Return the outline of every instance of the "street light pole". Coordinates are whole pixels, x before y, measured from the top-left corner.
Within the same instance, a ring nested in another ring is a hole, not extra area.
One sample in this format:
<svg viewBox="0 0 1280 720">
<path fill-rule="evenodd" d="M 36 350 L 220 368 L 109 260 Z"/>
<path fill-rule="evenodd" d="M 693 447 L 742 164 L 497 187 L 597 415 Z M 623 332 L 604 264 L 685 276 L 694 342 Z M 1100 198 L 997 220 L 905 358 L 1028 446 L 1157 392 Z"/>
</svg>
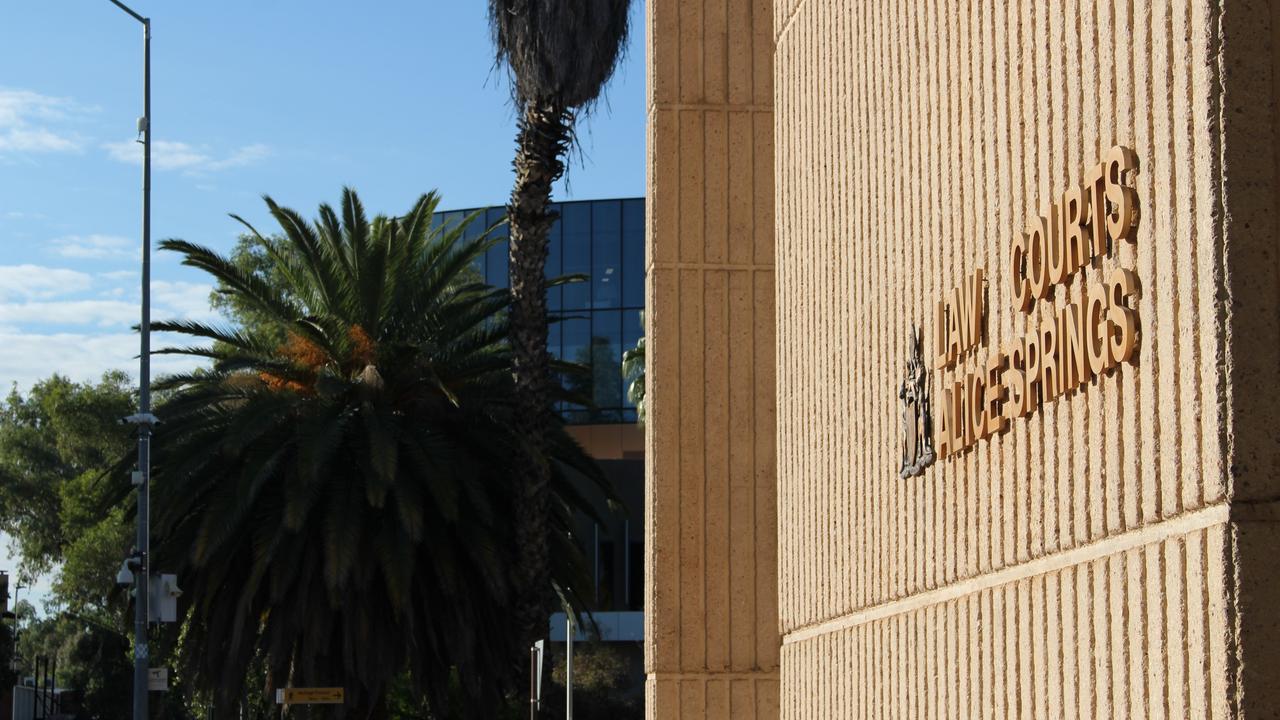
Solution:
<svg viewBox="0 0 1280 720">
<path fill-rule="evenodd" d="M 151 413 L 150 367 L 150 214 L 151 164 L 150 21 L 118 0 L 109 1 L 143 25 L 143 55 L 144 111 L 138 128 L 143 146 L 142 278 L 141 282 L 140 367 L 140 388 L 139 413 L 133 417 L 138 431 L 138 482 L 136 551 L 138 568 L 135 573 L 135 627 L 133 705 L 133 720 L 147 720 L 149 716 L 149 697 L 148 680 L 150 663 L 148 638 L 150 561 L 149 505 L 150 483 L 150 444 L 154 418 Z"/>
</svg>

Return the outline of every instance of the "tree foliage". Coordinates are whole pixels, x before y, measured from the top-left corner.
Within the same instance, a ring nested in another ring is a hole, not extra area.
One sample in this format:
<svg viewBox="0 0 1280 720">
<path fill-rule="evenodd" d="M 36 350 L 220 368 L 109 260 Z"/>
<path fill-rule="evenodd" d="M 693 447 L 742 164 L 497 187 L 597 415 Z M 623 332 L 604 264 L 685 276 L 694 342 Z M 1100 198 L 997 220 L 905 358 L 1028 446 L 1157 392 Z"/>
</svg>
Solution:
<svg viewBox="0 0 1280 720">
<path fill-rule="evenodd" d="M 629 30 L 629 0 L 559 0 L 536 2 L 525 0 L 489 0 L 490 25 L 498 61 L 509 69 L 517 105 L 551 103 L 569 109 L 587 106 L 597 99 L 620 59 Z"/>
<path fill-rule="evenodd" d="M 129 638 L 118 629 L 85 615 L 65 611 L 43 617 L 29 617 L 23 625 L 18 644 L 29 671 L 35 658 L 56 662 L 56 683 L 58 687 L 74 689 L 84 711 L 82 716 L 90 720 L 111 720 L 128 716 L 131 706 L 133 668 Z"/>
<path fill-rule="evenodd" d="M 101 509 L 110 493 L 102 475 L 128 452 L 132 442 L 129 432 L 115 421 L 132 411 L 133 397 L 126 374 L 110 371 L 98 383 L 77 383 L 57 374 L 34 385 L 25 395 L 14 387 L 0 408 L 0 528 L 12 538 L 21 556 L 26 578 L 50 571 L 67 556 L 81 550 L 92 552 L 98 548 L 77 547 L 77 540 L 100 525 L 113 523 L 113 518 L 102 518 Z"/>
<path fill-rule="evenodd" d="M 166 420 L 157 439 L 154 496 L 157 560 L 179 570 L 187 615 L 180 652 L 193 681 L 213 692 L 217 708 L 231 708 L 245 690 L 247 666 L 263 662 L 267 687 L 343 685 L 353 718 L 381 716 L 389 686 L 407 670 L 412 691 L 435 708 L 473 717 L 492 717 L 508 688 L 502 671 L 512 636 L 512 577 L 517 554 L 512 530 L 513 482 L 518 453 L 507 320 L 508 294 L 475 281 L 471 267 L 494 242 L 489 235 L 465 240 L 464 226 L 438 227 L 431 220 L 439 197 L 426 194 L 402 217 L 367 217 L 356 193 L 346 189 L 339 210 L 323 204 L 314 223 L 266 199 L 282 234 L 276 243 L 250 229 L 267 266 L 254 270 L 193 243 L 169 239 L 161 246 L 215 277 L 230 306 L 253 313 L 277 335 L 192 322 L 158 323 L 155 329 L 188 335 L 193 345 L 164 351 L 210 358 L 211 370 L 171 377 L 159 386 L 170 394 L 157 413 Z M 577 473 L 604 485 L 602 473 L 560 426 L 555 429 L 546 461 L 553 471 L 554 580 L 564 592 L 581 578 L 581 560 L 568 534 L 570 512 L 583 505 L 568 480 Z"/>
<path fill-rule="evenodd" d="M 122 506 L 116 504 L 109 474 L 113 469 L 122 476 L 121 461 L 129 455 L 134 443 L 127 428 L 120 427 L 118 419 L 132 411 L 134 399 L 127 374 L 112 371 L 95 383 L 77 383 L 57 374 L 34 385 L 26 394 L 12 389 L 0 412 L 0 525 L 11 537 L 22 560 L 20 577 L 28 585 L 36 575 L 52 575 L 52 590 L 46 609 L 52 613 L 40 618 L 26 600 L 17 608 L 22 626 L 16 649 L 27 673 L 35 657 L 56 659 L 58 685 L 77 689 L 91 717 L 112 718 L 127 715 L 132 668 L 123 599 L 113 595 L 115 573 L 132 542 L 131 524 Z"/>
</svg>

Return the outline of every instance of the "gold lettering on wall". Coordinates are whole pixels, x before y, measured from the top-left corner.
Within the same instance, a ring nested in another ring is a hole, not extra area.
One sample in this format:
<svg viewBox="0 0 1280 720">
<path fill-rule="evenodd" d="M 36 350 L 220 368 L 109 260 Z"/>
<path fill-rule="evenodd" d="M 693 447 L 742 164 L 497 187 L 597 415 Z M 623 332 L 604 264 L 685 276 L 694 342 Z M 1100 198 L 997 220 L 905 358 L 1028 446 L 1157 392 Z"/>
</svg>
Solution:
<svg viewBox="0 0 1280 720">
<path fill-rule="evenodd" d="M 1004 275 L 1014 309 L 1030 315 L 1039 301 L 1045 301 L 1046 315 L 1029 318 L 1024 335 L 992 353 L 973 370 L 956 370 L 953 378 L 938 374 L 942 385 L 940 415 L 935 425 L 935 445 L 941 458 L 953 457 L 982 439 L 1006 431 L 1015 419 L 1026 417 L 1044 405 L 1075 391 L 1121 364 L 1134 362 L 1140 338 L 1136 303 L 1140 288 L 1134 271 L 1124 268 L 1103 269 L 1103 259 L 1114 257 L 1118 242 L 1135 242 L 1138 217 L 1137 194 L 1130 177 L 1137 169 L 1137 155 L 1129 148 L 1113 147 L 1084 176 L 1082 184 L 1074 185 L 1041 206 L 1040 212 L 1012 240 Z M 940 371 L 951 369 L 986 340 L 985 275 L 980 267 L 935 304 L 935 367 Z M 1052 301 L 1055 292 L 1071 292 L 1071 279 L 1081 271 L 1091 275 L 1056 310 Z"/>
<path fill-rule="evenodd" d="M 982 343 L 986 327 L 985 280 L 982 268 L 979 268 L 943 299 L 935 302 L 935 331 L 934 344 L 936 349 L 935 368 L 942 369 L 954 365 L 959 359 Z"/>
</svg>

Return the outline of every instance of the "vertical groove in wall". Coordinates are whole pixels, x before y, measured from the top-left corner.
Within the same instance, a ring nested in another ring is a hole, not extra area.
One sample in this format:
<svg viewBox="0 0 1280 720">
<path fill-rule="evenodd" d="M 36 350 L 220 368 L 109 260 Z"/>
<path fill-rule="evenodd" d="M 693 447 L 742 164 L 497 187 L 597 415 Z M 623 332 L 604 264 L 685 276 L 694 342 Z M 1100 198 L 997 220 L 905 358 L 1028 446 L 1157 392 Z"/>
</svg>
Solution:
<svg viewBox="0 0 1280 720">
<path fill-rule="evenodd" d="M 1138 531 L 1224 501 L 1217 295 L 1221 272 L 1214 204 L 1217 182 L 1211 129 L 1213 8 L 1165 0 L 1097 0 L 913 3 L 889 0 L 777 0 L 772 17 L 776 36 L 777 279 L 779 620 L 784 634 L 1127 532 Z M 782 652 L 783 717 L 917 717 L 998 716 L 1219 717 L 1227 706 L 1223 529 L 1214 527 L 786 645 Z M 923 330 L 926 360 L 933 357 L 933 303 L 980 266 L 987 273 L 988 342 L 958 368 L 976 371 L 988 352 L 1013 342 L 1117 266 L 1133 269 L 1140 280 L 1138 360 L 1058 399 L 958 458 L 937 463 L 920 478 L 898 478 L 900 416 L 897 396 L 913 324 Z M 1006 271 L 1010 241 L 1050 201 L 1085 175 L 1114 144 L 1132 147 L 1140 159 L 1135 180 L 1141 212 L 1136 241 L 1082 272 L 1027 314 L 1012 309 Z"/>
</svg>

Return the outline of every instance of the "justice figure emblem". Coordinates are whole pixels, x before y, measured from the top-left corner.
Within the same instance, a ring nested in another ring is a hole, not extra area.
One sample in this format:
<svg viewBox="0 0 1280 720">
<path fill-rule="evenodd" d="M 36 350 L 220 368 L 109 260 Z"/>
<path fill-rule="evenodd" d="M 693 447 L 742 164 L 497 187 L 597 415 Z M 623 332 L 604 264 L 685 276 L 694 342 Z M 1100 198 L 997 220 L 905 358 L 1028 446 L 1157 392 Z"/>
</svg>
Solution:
<svg viewBox="0 0 1280 720">
<path fill-rule="evenodd" d="M 905 376 L 899 390 L 902 415 L 902 445 L 900 477 L 907 478 L 921 474 L 935 459 L 931 410 L 929 373 L 922 358 L 921 347 L 921 332 L 913 326 L 910 334 Z"/>
</svg>

